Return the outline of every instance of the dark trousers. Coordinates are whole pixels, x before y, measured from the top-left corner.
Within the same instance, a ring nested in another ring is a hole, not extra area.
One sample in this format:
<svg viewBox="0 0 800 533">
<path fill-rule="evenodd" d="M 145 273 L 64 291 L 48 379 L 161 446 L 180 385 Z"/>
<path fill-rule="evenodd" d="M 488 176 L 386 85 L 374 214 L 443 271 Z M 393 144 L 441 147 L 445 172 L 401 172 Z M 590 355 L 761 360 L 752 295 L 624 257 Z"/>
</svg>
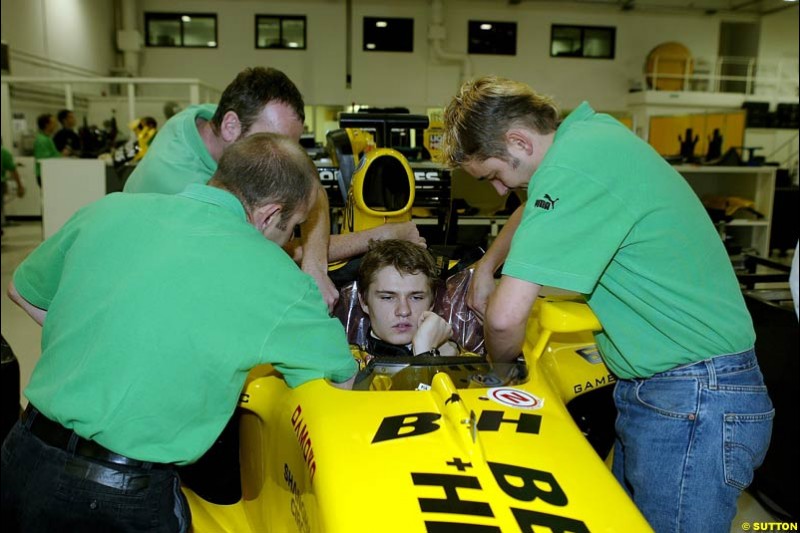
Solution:
<svg viewBox="0 0 800 533">
<path fill-rule="evenodd" d="M 43 532 L 180 532 L 188 531 L 190 520 L 188 504 L 180 489 L 180 481 L 174 469 L 148 466 L 142 468 L 120 465 L 76 455 L 75 451 L 75 437 L 65 449 L 47 445 L 29 430 L 30 418 L 15 425 L 2 445 L 2 518 L 4 531 L 32 533 Z"/>
</svg>

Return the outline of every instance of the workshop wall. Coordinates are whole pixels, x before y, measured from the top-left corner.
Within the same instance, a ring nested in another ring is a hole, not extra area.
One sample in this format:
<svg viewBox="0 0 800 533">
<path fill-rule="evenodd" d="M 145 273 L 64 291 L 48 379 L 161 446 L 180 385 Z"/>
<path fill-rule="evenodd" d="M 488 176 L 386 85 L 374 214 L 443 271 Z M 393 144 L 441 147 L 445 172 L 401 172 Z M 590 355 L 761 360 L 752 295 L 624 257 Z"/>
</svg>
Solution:
<svg viewBox="0 0 800 533">
<path fill-rule="evenodd" d="M 346 51 L 347 47 L 346 2 L 342 0 L 310 0 L 280 2 L 181 0 L 166 5 L 158 0 L 143 0 L 139 7 L 144 11 L 188 11 L 217 13 L 219 47 L 215 50 L 144 48 L 141 75 L 199 77 L 222 88 L 244 65 L 270 65 L 283 70 L 299 85 L 308 103 L 325 105 L 359 103 L 381 106 L 403 105 L 421 113 L 428 107 L 442 106 L 461 83 L 461 66 L 456 62 L 444 62 L 434 59 L 427 36 L 431 16 L 429 0 L 409 0 L 389 3 L 370 0 L 352 0 L 351 87 L 346 87 Z M 616 11 L 588 6 L 573 7 L 555 4 L 523 3 L 516 5 L 487 0 L 466 2 L 444 1 L 446 39 L 444 48 L 449 52 L 466 53 L 468 19 L 518 22 L 517 56 L 470 55 L 473 75 L 496 74 L 519 79 L 546 93 L 554 94 L 561 105 L 570 109 L 588 97 L 598 107 L 611 110 L 624 109 L 628 87 L 641 77 L 647 53 L 658 44 L 674 39 L 685 44 L 695 56 L 716 57 L 720 20 L 732 20 L 731 15 L 674 15 Z M 553 23 L 615 26 L 617 30 L 616 57 L 610 61 L 549 57 L 550 27 Z M 307 16 L 307 50 L 258 50 L 254 49 L 254 14 L 303 14 Z M 362 50 L 362 20 L 363 16 L 414 17 L 414 53 L 367 52 Z M 741 15 L 733 20 L 754 20 Z"/>
<path fill-rule="evenodd" d="M 1 4 L 0 25 L 2 40 L 10 46 L 11 54 L 12 74 L 16 76 L 57 76 L 61 75 L 108 76 L 115 62 L 114 28 L 114 2 L 107 0 L 3 0 Z"/>
<path fill-rule="evenodd" d="M 175 0 L 166 4 L 160 0 L 139 0 L 139 30 L 144 38 L 144 12 L 153 11 L 217 13 L 218 20 L 218 49 L 179 49 L 142 47 L 139 76 L 146 77 L 195 77 L 222 89 L 243 66 L 270 65 L 285 71 L 298 85 L 310 105 L 346 105 L 354 102 L 378 106 L 406 106 L 416 113 L 445 104 L 461 83 L 462 66 L 457 62 L 435 59 L 427 36 L 431 15 L 430 0 L 406 0 L 399 2 L 352 0 L 352 26 L 348 37 L 345 0 L 290 0 L 270 2 L 247 0 Z M 444 1 L 447 52 L 466 53 L 468 19 L 518 22 L 517 56 L 469 55 L 472 75 L 495 74 L 523 80 L 542 92 L 552 94 L 563 107 L 571 108 L 588 98 L 596 107 L 611 111 L 625 109 L 627 91 L 641 79 L 646 56 L 655 45 L 672 40 L 683 42 L 695 57 L 714 58 L 717 53 L 720 21 L 755 21 L 749 16 L 691 14 L 679 15 L 603 9 L 586 4 L 576 7 L 555 3 L 523 2 L 517 5 L 492 0 Z M 62 72 L 108 75 L 115 64 L 115 7 L 120 3 L 108 0 L 2 0 L 2 38 L 11 46 L 13 75 L 51 75 Z M 615 26 L 617 30 L 616 57 L 610 61 L 549 57 L 550 25 L 555 23 Z M 254 16 L 258 14 L 303 14 L 307 16 L 307 50 L 255 50 Z M 414 53 L 363 52 L 362 48 L 362 18 L 366 16 L 414 17 Z M 759 55 L 764 58 L 797 58 L 798 23 L 795 9 L 763 17 Z M 347 86 L 348 62 L 346 57 L 348 38 L 351 44 L 351 86 Z M 19 59 L 24 53 L 46 60 L 43 66 Z M 174 88 L 175 97 L 186 98 L 185 89 Z M 142 96 L 153 95 L 153 89 L 142 91 Z"/>
<path fill-rule="evenodd" d="M 759 56 L 773 58 L 798 58 L 798 42 L 800 42 L 800 36 L 798 20 L 798 14 L 796 10 L 784 10 L 763 17 L 761 21 L 761 27 L 759 47 Z"/>
</svg>

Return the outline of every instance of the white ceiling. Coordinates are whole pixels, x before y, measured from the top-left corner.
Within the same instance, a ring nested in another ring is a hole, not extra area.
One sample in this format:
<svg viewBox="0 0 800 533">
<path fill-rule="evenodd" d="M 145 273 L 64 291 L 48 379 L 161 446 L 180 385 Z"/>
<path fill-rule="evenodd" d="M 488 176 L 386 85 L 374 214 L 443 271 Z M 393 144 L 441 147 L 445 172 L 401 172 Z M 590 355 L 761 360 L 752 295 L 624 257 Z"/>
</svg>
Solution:
<svg viewBox="0 0 800 533">
<path fill-rule="evenodd" d="M 766 15 L 785 10 L 795 8 L 794 16 L 797 17 L 798 2 L 788 2 L 784 0 L 643 0 L 562 0 L 557 4 L 576 4 L 589 5 L 623 11 L 635 11 L 685 13 L 689 12 L 699 14 L 722 14 L 727 13 L 757 15 Z M 553 3 L 547 0 L 508 0 L 508 4 Z"/>
</svg>

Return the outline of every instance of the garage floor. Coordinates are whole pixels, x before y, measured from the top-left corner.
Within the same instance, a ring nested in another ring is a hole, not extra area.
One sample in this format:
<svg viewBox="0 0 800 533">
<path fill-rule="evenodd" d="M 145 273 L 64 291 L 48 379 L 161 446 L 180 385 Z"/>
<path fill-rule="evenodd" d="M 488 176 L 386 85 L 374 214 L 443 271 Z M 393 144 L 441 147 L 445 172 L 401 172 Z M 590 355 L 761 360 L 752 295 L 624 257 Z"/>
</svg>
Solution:
<svg viewBox="0 0 800 533">
<path fill-rule="evenodd" d="M 3 228 L 1 263 L 2 271 L 2 304 L 0 308 L 2 333 L 14 351 L 19 361 L 21 375 L 20 380 L 22 390 L 28 384 L 32 370 L 40 356 L 41 328 L 8 298 L 5 290 L 12 278 L 13 271 L 38 244 L 42 238 L 41 222 L 11 222 Z M 778 521 L 765 510 L 747 492 L 740 497 L 738 513 L 731 528 L 731 533 L 741 533 L 743 523 Z M 22 406 L 27 405 L 27 400 L 22 396 Z"/>
</svg>

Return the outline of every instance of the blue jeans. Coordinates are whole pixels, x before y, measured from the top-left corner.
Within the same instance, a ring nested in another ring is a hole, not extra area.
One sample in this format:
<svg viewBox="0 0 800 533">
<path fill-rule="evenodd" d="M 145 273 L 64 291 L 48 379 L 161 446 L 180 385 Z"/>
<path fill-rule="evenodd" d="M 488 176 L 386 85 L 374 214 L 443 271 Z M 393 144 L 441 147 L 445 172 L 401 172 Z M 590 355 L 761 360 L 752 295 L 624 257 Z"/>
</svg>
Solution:
<svg viewBox="0 0 800 533">
<path fill-rule="evenodd" d="M 617 438 L 614 451 L 613 472 L 657 533 L 729 532 L 735 515 L 739 493 L 751 483 L 754 471 L 762 462 L 769 446 L 774 412 L 753 349 L 742 353 L 720 356 L 660 373 L 649 378 L 618 381 L 614 394 L 618 415 L 616 424 Z"/>
<path fill-rule="evenodd" d="M 179 478 L 174 469 L 135 469 L 82 457 L 56 447 L 49 446 L 30 433 L 25 423 L 17 422 L 2 445 L 2 512 L 4 531 L 20 532 L 128 532 L 137 531 L 160 532 L 187 532 L 190 520 L 188 505 L 180 489 Z"/>
</svg>

